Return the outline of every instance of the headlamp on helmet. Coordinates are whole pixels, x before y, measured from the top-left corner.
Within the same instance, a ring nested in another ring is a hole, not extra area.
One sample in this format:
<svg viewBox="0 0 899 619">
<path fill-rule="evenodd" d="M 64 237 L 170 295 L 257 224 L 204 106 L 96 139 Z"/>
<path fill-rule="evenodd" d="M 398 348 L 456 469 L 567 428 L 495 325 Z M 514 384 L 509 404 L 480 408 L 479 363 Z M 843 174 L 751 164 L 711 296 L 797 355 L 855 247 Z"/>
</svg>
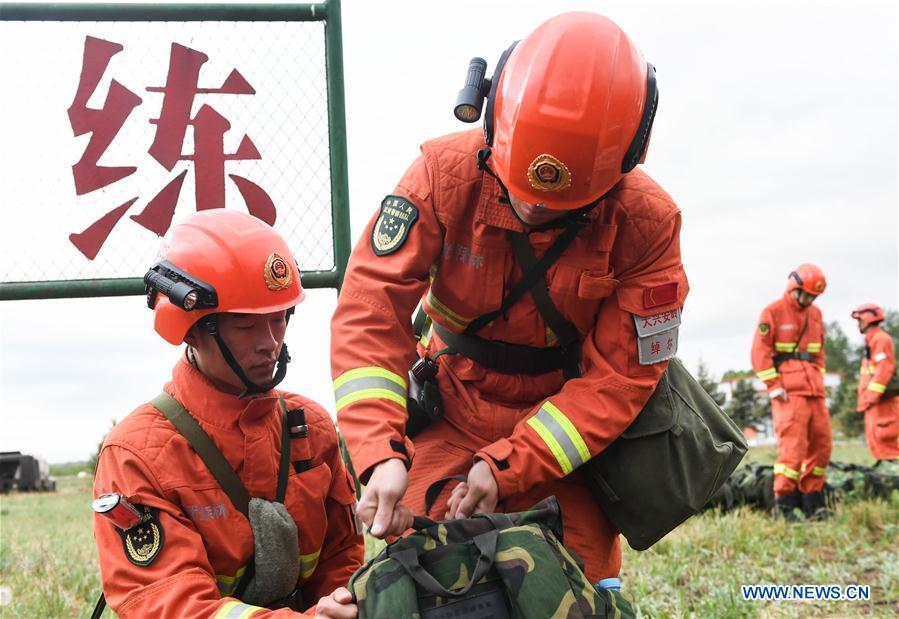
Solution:
<svg viewBox="0 0 899 619">
<path fill-rule="evenodd" d="M 147 296 L 147 304 L 150 309 L 154 309 L 159 292 L 164 294 L 172 304 L 188 312 L 197 309 L 210 309 L 218 307 L 218 297 L 214 287 L 203 281 L 193 277 L 170 262 L 163 260 L 152 267 L 144 276 L 145 288 Z"/>
</svg>

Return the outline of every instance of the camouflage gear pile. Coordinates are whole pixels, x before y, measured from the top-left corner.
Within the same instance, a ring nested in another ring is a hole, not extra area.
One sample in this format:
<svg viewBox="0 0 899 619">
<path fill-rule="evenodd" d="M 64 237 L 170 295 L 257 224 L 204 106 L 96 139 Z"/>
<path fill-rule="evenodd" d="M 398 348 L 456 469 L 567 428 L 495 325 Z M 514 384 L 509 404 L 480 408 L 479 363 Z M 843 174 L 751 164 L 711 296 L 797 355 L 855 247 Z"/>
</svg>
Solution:
<svg viewBox="0 0 899 619">
<path fill-rule="evenodd" d="M 828 467 L 824 492 L 828 504 L 832 505 L 839 500 L 856 500 L 870 498 L 888 498 L 893 491 L 899 491 L 899 462 L 880 461 L 873 466 L 836 462 L 831 462 Z M 725 511 L 744 505 L 766 510 L 772 509 L 774 505 L 773 481 L 774 477 L 773 466 L 754 463 L 748 463 L 736 470 L 706 505 L 706 509 L 716 508 Z"/>
<path fill-rule="evenodd" d="M 438 522 L 416 518 L 416 532 L 389 545 L 353 575 L 348 586 L 358 606 L 360 619 L 394 619 L 401 616 L 422 619 L 462 619 L 481 617 L 534 619 L 596 617 L 623 618 L 636 616 L 629 601 L 618 591 L 595 588 L 584 575 L 580 560 L 562 544 L 562 526 L 560 510 L 556 498 L 550 497 L 524 512 L 509 514 L 479 514 L 469 519 Z"/>
</svg>

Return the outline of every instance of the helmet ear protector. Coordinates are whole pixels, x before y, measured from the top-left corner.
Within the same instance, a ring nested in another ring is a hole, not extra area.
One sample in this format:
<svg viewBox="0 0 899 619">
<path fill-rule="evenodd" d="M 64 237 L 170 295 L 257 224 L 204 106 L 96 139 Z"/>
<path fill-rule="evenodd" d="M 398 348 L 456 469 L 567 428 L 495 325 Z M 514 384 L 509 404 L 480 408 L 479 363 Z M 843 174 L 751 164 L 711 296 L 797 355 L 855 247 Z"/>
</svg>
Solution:
<svg viewBox="0 0 899 619">
<path fill-rule="evenodd" d="M 621 169 L 622 173 L 629 173 L 643 159 L 648 143 L 658 103 L 658 90 L 656 80 L 656 72 L 654 67 L 651 63 L 647 63 L 647 78 L 646 95 L 642 117 L 635 135 L 623 158 Z"/>
<path fill-rule="evenodd" d="M 145 290 L 147 297 L 147 306 L 154 310 L 159 292 L 168 297 L 172 304 L 187 312 L 196 309 L 210 309 L 218 307 L 218 298 L 215 288 L 211 285 L 190 275 L 170 262 L 163 260 L 154 265 L 144 276 Z"/>
<path fill-rule="evenodd" d="M 519 41 L 515 41 L 501 55 L 491 79 L 485 79 L 487 62 L 479 57 L 472 58 L 469 64 L 465 85 L 458 93 L 453 115 L 462 122 L 471 123 L 477 122 L 481 118 L 485 97 L 487 102 L 484 124 L 485 140 L 488 148 L 492 147 L 494 136 L 494 105 L 499 81 L 505 64 Z M 647 63 L 647 85 L 643 113 L 635 135 L 623 158 L 621 169 L 622 173 L 630 172 L 642 160 L 647 147 L 658 103 L 658 92 L 655 67 L 651 63 Z"/>
</svg>

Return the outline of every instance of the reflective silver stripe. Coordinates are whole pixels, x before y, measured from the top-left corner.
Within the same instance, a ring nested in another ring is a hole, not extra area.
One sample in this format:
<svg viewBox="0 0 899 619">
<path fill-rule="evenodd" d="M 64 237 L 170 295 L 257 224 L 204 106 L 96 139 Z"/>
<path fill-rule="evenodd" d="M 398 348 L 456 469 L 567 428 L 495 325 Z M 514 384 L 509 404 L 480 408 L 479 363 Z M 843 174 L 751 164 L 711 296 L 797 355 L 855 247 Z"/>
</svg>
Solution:
<svg viewBox="0 0 899 619">
<path fill-rule="evenodd" d="M 340 400 L 347 395 L 354 392 L 366 389 L 386 389 L 395 393 L 405 398 L 407 394 L 406 390 L 394 381 L 387 378 L 376 376 L 369 376 L 351 379 L 335 390 L 335 399 Z"/>
<path fill-rule="evenodd" d="M 586 461 L 581 452 L 575 444 L 564 427 L 547 408 L 547 404 L 551 405 L 548 401 L 534 416 L 550 433 L 555 440 L 556 445 L 564 452 L 571 470 L 567 471 L 564 463 L 560 461 L 563 471 L 567 473 L 583 465 Z"/>
<path fill-rule="evenodd" d="M 221 608 L 214 617 L 214 619 L 247 619 L 257 611 L 264 608 L 247 604 L 236 601 L 227 601 Z"/>
</svg>

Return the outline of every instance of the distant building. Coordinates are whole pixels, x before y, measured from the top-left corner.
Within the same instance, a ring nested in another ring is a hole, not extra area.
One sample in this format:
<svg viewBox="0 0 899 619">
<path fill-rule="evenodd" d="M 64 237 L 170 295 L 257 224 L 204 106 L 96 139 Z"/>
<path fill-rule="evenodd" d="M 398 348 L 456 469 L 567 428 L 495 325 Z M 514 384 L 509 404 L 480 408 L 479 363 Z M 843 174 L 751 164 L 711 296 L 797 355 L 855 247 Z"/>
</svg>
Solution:
<svg viewBox="0 0 899 619">
<path fill-rule="evenodd" d="M 725 395 L 725 406 L 732 400 L 734 388 L 739 381 L 744 380 L 748 380 L 752 385 L 756 393 L 766 397 L 767 391 L 765 384 L 754 375 L 741 376 L 726 378 L 721 380 L 718 385 L 718 391 Z M 839 387 L 841 383 L 842 377 L 839 373 L 833 372 L 826 372 L 824 376 L 825 387 L 831 391 Z M 830 405 L 829 397 L 828 399 L 828 405 Z"/>
</svg>

